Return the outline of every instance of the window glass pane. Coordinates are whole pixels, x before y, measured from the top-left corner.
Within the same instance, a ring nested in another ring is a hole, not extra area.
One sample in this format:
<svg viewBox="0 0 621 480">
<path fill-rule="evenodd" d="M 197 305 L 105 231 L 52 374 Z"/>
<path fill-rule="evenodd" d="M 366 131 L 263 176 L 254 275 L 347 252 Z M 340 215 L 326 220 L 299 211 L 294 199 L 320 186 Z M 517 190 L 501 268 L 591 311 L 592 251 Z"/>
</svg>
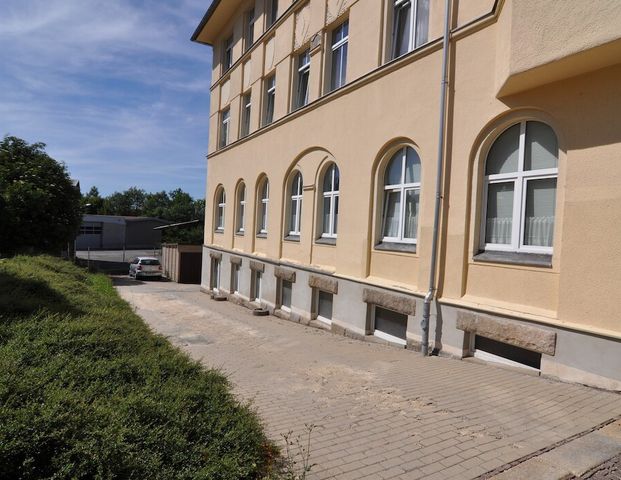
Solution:
<svg viewBox="0 0 621 480">
<path fill-rule="evenodd" d="M 406 340 L 407 320 L 407 315 L 399 313 L 376 306 L 375 309 L 375 329 L 401 339 Z"/>
<path fill-rule="evenodd" d="M 505 131 L 498 137 L 492 146 L 488 155 L 486 165 L 486 175 L 505 173 L 517 172 L 518 168 L 519 146 L 520 124 L 516 124 Z"/>
<path fill-rule="evenodd" d="M 406 147 L 406 164 L 405 179 L 405 183 L 420 183 L 421 170 L 420 159 L 418 155 L 414 149 L 410 147 Z"/>
<path fill-rule="evenodd" d="M 334 206 L 334 214 L 333 223 L 334 221 L 333 228 L 333 234 L 337 234 L 338 219 L 339 201 L 339 197 L 337 194 L 334 198 L 335 205 Z"/>
<path fill-rule="evenodd" d="M 526 138 L 524 168 L 525 171 L 550 168 L 556 168 L 558 165 L 558 145 L 556 136 L 552 128 L 543 123 L 531 121 L 526 123 Z"/>
<path fill-rule="evenodd" d="M 387 169 L 385 175 L 385 185 L 396 185 L 401 184 L 402 169 L 403 149 L 401 149 L 395 153 L 390 161 Z"/>
<path fill-rule="evenodd" d="M 299 183 L 300 174 L 296 173 L 292 181 L 291 190 L 291 194 L 292 196 L 300 194 L 299 193 Z"/>
<path fill-rule="evenodd" d="M 417 0 L 417 6 L 416 29 L 415 47 L 421 46 L 427 42 L 428 36 L 429 12 L 429 0 Z"/>
<path fill-rule="evenodd" d="M 304 72 L 300 72 L 299 76 L 298 85 L 298 94 L 297 107 L 305 106 L 308 102 L 308 91 L 309 71 L 305 70 Z"/>
<path fill-rule="evenodd" d="M 324 197 L 323 202 L 323 226 L 322 233 L 326 234 L 330 233 L 330 217 L 331 201 L 331 197 Z"/>
<path fill-rule="evenodd" d="M 331 89 L 334 90 L 340 86 L 340 70 L 341 62 L 342 48 L 338 48 L 338 49 L 332 52 L 332 65 L 331 69 L 332 73 L 331 80 Z"/>
<path fill-rule="evenodd" d="M 526 207 L 523 244 L 525 245 L 552 247 L 553 239 L 555 216 L 556 186 L 557 182 L 556 177 L 543 179 L 530 180 L 527 182 L 526 195 Z"/>
<path fill-rule="evenodd" d="M 419 209 L 419 190 L 407 190 L 406 193 L 405 214 L 404 225 L 404 238 L 413 239 L 417 239 L 417 229 Z"/>
<path fill-rule="evenodd" d="M 495 183 L 488 186 L 487 212 L 485 238 L 486 243 L 503 244 L 511 244 L 513 212 L 514 188 L 514 182 L 508 182 L 506 183 Z"/>
<path fill-rule="evenodd" d="M 399 6 L 395 6 L 393 50 L 393 59 L 408 52 L 409 50 L 410 28 L 411 22 L 410 18 L 412 11 L 410 2 Z"/>
<path fill-rule="evenodd" d="M 339 87 L 345 85 L 346 81 L 346 70 L 347 66 L 348 48 L 348 43 L 345 43 L 341 48 L 342 54 L 340 70 L 339 83 Z"/>
<path fill-rule="evenodd" d="M 332 319 L 333 301 L 333 295 L 327 292 L 319 291 L 318 294 L 318 315 L 324 318 L 328 319 Z"/>
<path fill-rule="evenodd" d="M 233 265 L 233 269 L 232 288 L 233 292 L 238 292 L 239 290 L 239 276 L 240 270 L 239 265 Z"/>
<path fill-rule="evenodd" d="M 332 191 L 332 180 L 334 168 L 334 166 L 330 166 L 326 171 L 323 181 L 323 192 L 328 192 Z"/>
<path fill-rule="evenodd" d="M 292 283 L 288 281 L 282 280 L 281 287 L 281 305 L 287 307 L 291 308 L 292 290 Z"/>
<path fill-rule="evenodd" d="M 385 202 L 385 217 L 383 220 L 383 237 L 398 237 L 399 231 L 399 214 L 401 206 L 401 197 L 400 192 L 396 191 L 397 192 L 387 192 Z"/>
<path fill-rule="evenodd" d="M 262 202 L 261 206 L 260 223 L 260 231 L 266 231 L 267 221 L 267 204 Z"/>
<path fill-rule="evenodd" d="M 297 232 L 298 219 L 297 214 L 297 206 L 298 200 L 292 200 L 291 204 L 290 221 L 290 231 L 295 232 Z"/>
<path fill-rule="evenodd" d="M 338 167 L 337 168 L 335 164 L 334 166 L 334 191 L 339 191 L 340 183 L 340 173 Z"/>
<path fill-rule="evenodd" d="M 262 296 L 262 273 L 256 270 L 255 275 L 255 289 L 254 293 L 255 299 L 260 300 Z"/>
</svg>

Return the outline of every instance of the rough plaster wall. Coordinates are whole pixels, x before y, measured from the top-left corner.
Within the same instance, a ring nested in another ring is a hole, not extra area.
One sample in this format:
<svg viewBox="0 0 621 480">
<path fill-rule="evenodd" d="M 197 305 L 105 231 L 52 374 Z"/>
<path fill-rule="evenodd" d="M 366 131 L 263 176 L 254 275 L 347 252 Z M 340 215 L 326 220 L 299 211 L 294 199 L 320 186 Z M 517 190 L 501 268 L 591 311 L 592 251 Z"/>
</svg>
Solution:
<svg viewBox="0 0 621 480">
<path fill-rule="evenodd" d="M 230 80 L 226 80 L 221 86 L 220 100 L 221 104 L 222 107 L 227 105 L 229 103 L 230 97 Z"/>
<path fill-rule="evenodd" d="M 351 0 L 328 0 L 327 4 L 326 21 L 326 26 L 333 22 L 347 10 L 352 2 Z"/>
<path fill-rule="evenodd" d="M 305 3 L 307 4 L 295 13 L 295 30 L 294 51 L 300 48 L 309 41 L 312 33 L 310 30 L 310 23 L 311 17 L 310 3 Z"/>
<path fill-rule="evenodd" d="M 265 72 L 269 72 L 274 66 L 275 52 L 275 37 L 271 37 L 265 45 L 265 49 L 264 70 Z"/>
<path fill-rule="evenodd" d="M 511 39 L 512 46 L 511 67 L 512 73 L 524 71 L 611 41 L 619 38 L 621 21 L 621 2 L 617 0 L 594 0 L 587 2 L 560 0 L 550 0 L 543 2 L 539 0 L 513 0 Z"/>
</svg>

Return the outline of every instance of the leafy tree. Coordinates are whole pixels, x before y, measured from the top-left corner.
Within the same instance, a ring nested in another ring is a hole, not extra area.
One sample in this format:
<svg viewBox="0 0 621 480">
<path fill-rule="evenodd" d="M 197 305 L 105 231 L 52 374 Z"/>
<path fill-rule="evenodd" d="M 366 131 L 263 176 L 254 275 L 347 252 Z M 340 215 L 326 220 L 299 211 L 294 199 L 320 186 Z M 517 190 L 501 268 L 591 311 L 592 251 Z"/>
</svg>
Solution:
<svg viewBox="0 0 621 480">
<path fill-rule="evenodd" d="M 48 156 L 43 143 L 30 144 L 19 138 L 7 135 L 0 143 L 0 253 L 9 254 L 22 251 L 40 251 L 57 253 L 73 239 L 81 222 L 80 195 L 79 189 L 73 184 L 65 165 Z"/>
<path fill-rule="evenodd" d="M 82 206 L 82 211 L 86 213 L 97 214 L 101 213 L 103 211 L 104 199 L 100 195 L 97 187 L 93 186 L 86 195 L 83 195 L 81 204 Z"/>
<path fill-rule="evenodd" d="M 146 216 L 160 218 L 165 218 L 170 205 L 170 199 L 168 195 L 164 190 L 160 192 L 152 193 L 146 193 L 143 208 L 143 215 Z"/>
<path fill-rule="evenodd" d="M 123 192 L 116 192 L 104 199 L 103 213 L 108 215 L 131 216 L 143 216 L 145 198 L 146 194 L 144 190 L 136 187 L 132 187 Z"/>
</svg>

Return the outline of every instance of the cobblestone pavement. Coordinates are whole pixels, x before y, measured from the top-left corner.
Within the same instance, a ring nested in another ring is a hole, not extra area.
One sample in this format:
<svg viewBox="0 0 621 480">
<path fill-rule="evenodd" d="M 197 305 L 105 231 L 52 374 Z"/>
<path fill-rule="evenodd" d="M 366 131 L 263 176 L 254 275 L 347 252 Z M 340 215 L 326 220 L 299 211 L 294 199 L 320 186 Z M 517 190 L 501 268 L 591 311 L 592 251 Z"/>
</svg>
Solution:
<svg viewBox="0 0 621 480">
<path fill-rule="evenodd" d="M 135 282 L 118 279 L 116 283 L 119 291 L 154 330 L 165 335 L 206 366 L 218 368 L 228 374 L 238 395 L 252 402 L 264 421 L 268 432 L 277 441 L 282 441 L 281 435 L 292 429 L 295 436 L 304 434 L 306 424 L 316 424 L 311 443 L 313 468 L 309 479 L 454 479 L 473 478 L 621 415 L 621 396 L 576 385 L 562 383 L 491 366 L 436 357 L 424 358 L 413 352 L 372 343 L 361 342 L 272 317 L 255 317 L 246 309 L 227 302 L 214 302 L 195 286 L 155 282 Z"/>
</svg>

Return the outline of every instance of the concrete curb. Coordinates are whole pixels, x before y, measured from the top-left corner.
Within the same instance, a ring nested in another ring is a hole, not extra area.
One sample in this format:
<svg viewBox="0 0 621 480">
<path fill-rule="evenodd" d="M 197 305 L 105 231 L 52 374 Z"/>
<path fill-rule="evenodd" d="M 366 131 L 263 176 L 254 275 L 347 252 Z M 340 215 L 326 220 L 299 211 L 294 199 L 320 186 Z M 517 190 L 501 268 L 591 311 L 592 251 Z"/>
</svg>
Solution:
<svg viewBox="0 0 621 480">
<path fill-rule="evenodd" d="M 621 453 L 621 420 L 617 419 L 604 427 L 586 434 L 532 458 L 526 460 L 495 475 L 485 475 L 478 478 L 496 480 L 522 480 L 528 478 L 540 480 L 567 480 L 581 476 Z"/>
</svg>

